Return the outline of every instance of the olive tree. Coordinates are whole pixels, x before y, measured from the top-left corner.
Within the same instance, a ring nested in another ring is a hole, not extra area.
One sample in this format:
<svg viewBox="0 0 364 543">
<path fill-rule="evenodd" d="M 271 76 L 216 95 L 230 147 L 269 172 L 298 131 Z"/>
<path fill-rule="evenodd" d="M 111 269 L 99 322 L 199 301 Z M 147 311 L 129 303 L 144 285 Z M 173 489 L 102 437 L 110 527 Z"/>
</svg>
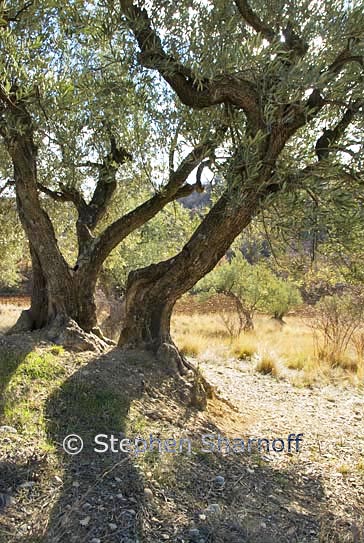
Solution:
<svg viewBox="0 0 364 543">
<path fill-rule="evenodd" d="M 299 291 L 293 284 L 275 275 L 263 261 L 253 265 L 248 263 L 241 253 L 237 253 L 230 261 L 226 261 L 217 266 L 201 280 L 195 286 L 194 290 L 208 296 L 218 293 L 225 295 L 233 300 L 239 320 L 239 331 L 250 331 L 254 329 L 254 316 L 258 310 L 267 313 L 281 322 L 285 314 L 301 302 Z"/>
<path fill-rule="evenodd" d="M 136 57 L 142 72 L 151 71 L 163 80 L 194 116 L 205 109 L 215 116 L 219 110 L 225 112 L 229 139 L 225 145 L 226 159 L 221 166 L 221 175 L 225 181 L 219 198 L 181 251 L 171 259 L 132 272 L 129 276 L 126 297 L 127 315 L 121 330 L 120 345 L 144 345 L 174 358 L 182 371 L 185 362 L 178 355 L 170 335 L 170 318 L 176 300 L 214 267 L 224 255 L 234 239 L 261 212 L 288 192 L 300 191 L 312 183 L 320 184 L 322 194 L 329 193 L 332 183 L 339 182 L 349 188 L 361 184 L 360 158 L 360 130 L 363 125 L 363 39 L 364 17 L 360 7 L 338 0 L 321 3 L 301 0 L 295 3 L 258 1 L 252 7 L 247 0 L 179 2 L 134 2 L 130 0 L 121 0 L 112 7 L 120 17 L 116 17 L 115 30 L 128 28 L 135 38 L 138 50 Z"/>
<path fill-rule="evenodd" d="M 115 37 L 109 27 L 105 9 L 96 3 L 89 2 L 86 10 L 80 1 L 59 4 L 50 0 L 36 2 L 15 2 L 9 6 L 3 2 L 0 7 L 0 40 L 2 51 L 0 62 L 0 131 L 5 159 L 2 165 L 2 186 L 8 185 L 15 193 L 19 216 L 29 243 L 33 274 L 33 286 L 30 310 L 23 313 L 17 329 L 37 329 L 53 323 L 57 329 L 73 319 L 85 332 L 96 331 L 95 285 L 104 261 L 115 247 L 131 233 L 151 219 L 167 204 L 202 188 L 200 176 L 191 179 L 191 174 L 213 151 L 224 133 L 221 123 L 216 125 L 205 116 L 196 130 L 177 104 L 169 100 L 168 116 L 165 110 L 166 98 L 161 101 L 148 76 L 135 72 L 131 55 L 130 39 L 122 35 Z M 50 200 L 60 206 L 71 206 L 68 216 L 74 232 L 74 258 L 71 262 L 61 250 L 61 244 L 49 214 Z M 110 207 L 117 196 L 121 209 L 110 222 Z M 130 205 L 129 194 L 134 194 L 134 206 Z M 188 143 L 181 147 L 181 140 Z"/>
</svg>

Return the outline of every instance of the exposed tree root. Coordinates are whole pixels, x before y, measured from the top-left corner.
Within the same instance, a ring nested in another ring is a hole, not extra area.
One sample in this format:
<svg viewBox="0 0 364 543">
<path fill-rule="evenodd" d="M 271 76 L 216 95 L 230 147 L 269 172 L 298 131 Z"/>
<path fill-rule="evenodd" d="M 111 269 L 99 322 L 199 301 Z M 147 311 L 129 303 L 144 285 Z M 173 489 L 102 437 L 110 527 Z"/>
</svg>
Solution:
<svg viewBox="0 0 364 543">
<path fill-rule="evenodd" d="M 162 343 L 156 351 L 156 358 L 159 364 L 162 362 L 163 367 L 169 374 L 173 374 L 179 377 L 184 384 L 190 390 L 190 405 L 201 410 L 205 410 L 209 400 L 217 399 L 225 403 L 232 409 L 237 409 L 230 402 L 219 395 L 215 387 L 208 382 L 198 367 L 181 354 L 172 340 L 171 342 Z"/>
<path fill-rule="evenodd" d="M 73 351 L 85 351 L 104 352 L 115 343 L 103 336 L 102 332 L 98 329 L 94 329 L 88 333 L 83 330 L 75 321 L 63 315 L 58 315 L 50 324 L 39 330 L 42 336 L 47 340 L 62 346 Z M 16 324 L 6 333 L 9 335 L 30 332 L 36 330 L 30 310 L 23 310 Z"/>
<path fill-rule="evenodd" d="M 52 323 L 44 330 L 47 339 L 68 349 L 74 351 L 90 351 L 103 352 L 109 348 L 109 344 L 93 332 L 86 333 L 74 320 L 60 316 L 56 317 Z"/>
<path fill-rule="evenodd" d="M 105 343 L 110 346 L 116 346 L 116 342 L 111 339 L 106 337 L 103 333 L 99 327 L 94 327 L 91 331 L 91 333 L 98 337 L 101 340 Z"/>
</svg>

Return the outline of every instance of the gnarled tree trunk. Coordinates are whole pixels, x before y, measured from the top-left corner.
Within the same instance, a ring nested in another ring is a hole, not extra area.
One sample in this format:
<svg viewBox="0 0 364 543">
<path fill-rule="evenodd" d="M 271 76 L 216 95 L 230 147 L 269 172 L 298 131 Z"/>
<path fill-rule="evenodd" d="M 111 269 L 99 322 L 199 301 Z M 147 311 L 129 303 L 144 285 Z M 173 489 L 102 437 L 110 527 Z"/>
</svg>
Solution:
<svg viewBox="0 0 364 543">
<path fill-rule="evenodd" d="M 170 328 L 171 315 L 175 303 L 179 297 L 190 289 L 199 280 L 212 269 L 224 255 L 234 239 L 250 222 L 259 209 L 263 197 L 255 191 L 247 191 L 240 206 L 234 206 L 232 194 L 227 193 L 220 198 L 180 253 L 169 260 L 132 272 L 129 277 L 125 296 L 126 304 L 126 312 L 118 345 L 127 348 L 141 348 L 153 350 L 163 362 L 177 364 L 178 370 L 183 373 L 184 369 L 189 366 L 176 348 L 171 337 Z"/>
<path fill-rule="evenodd" d="M 90 264 L 90 258 L 84 258 L 82 263 L 74 270 L 70 268 L 59 249 L 53 226 L 39 199 L 37 179 L 37 148 L 33 140 L 33 130 L 31 118 L 21 103 L 14 110 L 12 120 L 16 127 L 5 139 L 8 150 L 13 160 L 17 208 L 22 225 L 29 240 L 33 272 L 32 292 L 30 309 L 22 315 L 12 331 L 32 330 L 52 326 L 59 331 L 73 319 L 83 332 L 90 332 L 97 324 L 94 295 L 98 269 Z"/>
<path fill-rule="evenodd" d="M 125 150 L 116 146 L 115 138 L 111 136 L 111 150 L 101 164 L 97 164 L 99 175 L 91 201 L 87 203 L 79 190 L 73 187 L 64 187 L 61 183 L 59 192 L 52 190 L 37 181 L 37 147 L 34 141 L 33 124 L 25 103 L 14 95 L 9 105 L 9 124 L 3 134 L 7 149 L 12 159 L 18 212 L 22 224 L 30 244 L 33 269 L 33 282 L 31 308 L 22 314 L 14 330 L 32 330 L 56 325 L 60 328 L 71 319 L 86 333 L 94 330 L 98 335 L 95 298 L 96 281 L 104 261 L 115 247 L 132 232 L 151 219 L 171 201 L 201 189 L 200 179 L 193 185 L 187 183 L 188 177 L 204 158 L 209 155 L 225 132 L 225 128 L 217 131 L 216 139 L 204 141 L 193 149 L 180 163 L 176 169 L 171 169 L 168 181 L 163 189 L 107 227 L 101 234 L 95 237 L 94 232 L 99 222 L 105 214 L 117 184 L 116 175 L 119 166 L 132 157 Z M 53 226 L 39 199 L 39 190 L 57 201 L 72 201 L 78 211 L 77 232 L 79 253 L 76 266 L 72 269 L 67 263 L 59 249 Z"/>
<path fill-rule="evenodd" d="M 37 330 L 51 326 L 56 320 L 60 326 L 73 319 L 80 328 L 87 333 L 97 329 L 97 319 L 95 297 L 95 289 L 96 281 L 93 271 L 89 269 L 78 273 L 72 270 L 65 276 L 57 268 L 53 268 L 53 281 L 49 282 L 35 250 L 31 246 L 32 268 L 32 280 L 31 305 L 29 309 L 24 311 L 12 332 Z"/>
</svg>

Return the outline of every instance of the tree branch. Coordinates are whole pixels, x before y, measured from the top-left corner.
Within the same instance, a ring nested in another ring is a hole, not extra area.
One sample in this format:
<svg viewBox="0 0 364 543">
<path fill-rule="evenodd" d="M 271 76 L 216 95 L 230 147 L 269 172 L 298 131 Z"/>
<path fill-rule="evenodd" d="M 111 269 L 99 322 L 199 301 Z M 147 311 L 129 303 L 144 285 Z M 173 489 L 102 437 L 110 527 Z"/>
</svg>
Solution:
<svg viewBox="0 0 364 543">
<path fill-rule="evenodd" d="M 75 188 L 67 187 L 61 183 L 59 184 L 60 190 L 58 191 L 54 191 L 45 186 L 38 182 L 37 186 L 39 190 L 53 199 L 57 201 L 61 201 L 66 202 L 68 201 L 73 203 L 77 209 L 78 213 L 82 213 L 87 206 L 87 204 L 81 193 Z"/>
<path fill-rule="evenodd" d="M 234 0 L 239 12 L 243 18 L 256 32 L 261 34 L 270 43 L 274 41 L 274 39 L 280 39 L 279 35 L 255 13 L 249 4 L 247 0 Z M 291 22 L 289 20 L 282 32 L 286 41 L 281 45 L 289 52 L 293 52 L 299 57 L 304 56 L 308 50 L 308 44 L 303 41 L 294 30 Z"/>
<path fill-rule="evenodd" d="M 22 13 L 28 9 L 33 5 L 33 1 L 27 1 L 22 8 L 17 11 L 14 15 L 10 15 L 10 14 L 9 10 L 4 10 L 0 15 L 1 19 L 7 23 L 11 22 L 15 22 L 20 19 L 19 18 Z"/>
<path fill-rule="evenodd" d="M 58 201 L 66 202 L 68 201 L 72 201 L 72 199 L 71 198 L 66 196 L 66 194 L 62 191 L 56 191 L 52 190 L 40 183 L 37 183 L 37 186 L 40 192 L 41 192 L 52 198 L 53 200 Z"/>
<path fill-rule="evenodd" d="M 355 116 L 358 112 L 363 106 L 364 102 L 360 101 L 356 101 L 348 107 L 340 120 L 332 129 L 325 129 L 323 133 L 317 141 L 315 146 L 315 150 L 318 160 L 320 161 L 328 157 L 333 144 L 337 143 L 353 120 Z"/>
<path fill-rule="evenodd" d="M 12 101 L 10 97 L 7 93 L 3 85 L 3 84 L 0 83 L 0 99 L 3 103 L 4 105 L 9 107 L 12 111 L 13 110 L 19 109 L 15 102 Z"/>
<path fill-rule="evenodd" d="M 97 183 L 91 199 L 90 203 L 83 207 L 79 217 L 79 221 L 89 228 L 92 232 L 104 216 L 107 210 L 108 205 L 117 187 L 116 176 L 119 167 L 129 160 L 132 160 L 132 155 L 121 147 L 117 147 L 115 138 L 111 134 L 110 139 L 111 150 L 100 165 L 98 167 L 99 171 L 99 175 Z"/>
<path fill-rule="evenodd" d="M 202 161 L 198 167 L 196 175 L 196 182 L 197 188 L 195 189 L 199 192 L 203 192 L 203 187 L 201 179 L 202 175 L 204 169 L 207 168 L 211 167 L 213 160 L 210 159 Z"/>
<path fill-rule="evenodd" d="M 348 44 L 338 55 L 334 61 L 329 65 L 327 72 L 332 73 L 336 75 L 340 73 L 341 71 L 348 63 L 355 62 L 359 63 L 363 67 L 364 65 L 363 56 L 359 55 L 353 55 L 351 50 Z"/>
<path fill-rule="evenodd" d="M 216 136 L 213 140 L 209 140 L 197 146 L 183 159 L 178 167 L 175 171 L 170 172 L 168 183 L 156 194 L 133 210 L 117 220 L 107 228 L 99 237 L 94 246 L 92 259 L 94 267 L 100 267 L 112 250 L 124 239 L 132 232 L 144 224 L 152 218 L 169 203 L 179 198 L 190 195 L 194 190 L 200 190 L 198 182 L 191 184 L 186 183 L 188 177 L 204 158 L 208 157 L 212 151 L 216 149 L 220 142 L 222 134 L 225 134 L 226 128 L 224 127 L 216 132 Z"/>
<path fill-rule="evenodd" d="M 176 93 L 183 104 L 200 109 L 224 103 L 232 104 L 239 108 L 244 110 L 248 118 L 256 126 L 262 126 L 262 120 L 259 108 L 259 97 L 255 84 L 243 78 L 237 74 L 226 74 L 210 79 L 199 80 L 198 76 L 172 56 L 168 55 L 163 49 L 161 40 L 153 28 L 146 11 L 133 4 L 131 0 L 120 0 L 121 11 L 125 16 L 128 24 L 136 39 L 140 48 L 139 62 L 146 68 L 157 70 Z"/>
<path fill-rule="evenodd" d="M 276 36 L 276 35 L 272 28 L 259 18 L 258 16 L 252 9 L 247 1 L 248 0 L 234 0 L 238 10 L 241 15 L 248 24 L 258 33 L 262 34 L 267 41 L 272 42 Z"/>
</svg>

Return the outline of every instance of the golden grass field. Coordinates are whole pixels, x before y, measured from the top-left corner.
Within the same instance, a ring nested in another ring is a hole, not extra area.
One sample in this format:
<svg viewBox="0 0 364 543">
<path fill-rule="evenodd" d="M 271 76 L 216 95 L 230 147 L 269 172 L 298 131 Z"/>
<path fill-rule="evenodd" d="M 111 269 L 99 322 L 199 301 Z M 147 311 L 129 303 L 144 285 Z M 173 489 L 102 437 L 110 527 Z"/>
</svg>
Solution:
<svg viewBox="0 0 364 543">
<path fill-rule="evenodd" d="M 280 378 L 287 378 L 296 386 L 309 386 L 317 382 L 328 382 L 362 384 L 364 379 L 364 357 L 358 356 L 353 344 L 340 359 L 331 360 L 320 351 L 320 338 L 307 314 L 291 315 L 286 317 L 284 326 L 266 315 L 256 315 L 255 320 L 255 330 L 232 337 L 229 333 L 224 320 L 234 321 L 234 317 L 229 304 L 224 305 L 221 300 L 209 301 L 207 305 L 196 302 L 188 296 L 178 304 L 172 320 L 172 335 L 177 345 L 185 355 L 199 360 L 219 358 L 228 360 L 233 358 L 248 361 L 254 370 Z M 28 306 L 29 299 L 20 297 L 0 300 L 0 334 L 6 332 L 16 321 L 22 309 Z"/>
<path fill-rule="evenodd" d="M 333 361 L 325 357 L 320 350 L 320 337 L 315 332 L 309 317 L 299 315 L 286 316 L 284 326 L 265 315 L 258 315 L 255 319 L 255 328 L 253 332 L 242 333 L 237 337 L 231 337 L 228 332 L 221 316 L 217 313 L 199 314 L 184 314 L 176 313 L 173 318 L 172 332 L 175 342 L 185 355 L 200 359 L 218 357 L 228 360 L 232 358 L 251 361 L 252 367 L 258 371 L 278 377 L 288 378 L 295 384 L 299 386 L 311 385 L 316 382 L 349 382 L 353 384 L 362 384 L 364 376 L 364 364 L 363 359 L 359 359 L 354 348 L 350 348 L 340 360 Z"/>
<path fill-rule="evenodd" d="M 4 333 L 12 327 L 16 322 L 22 310 L 29 307 L 29 297 L 4 297 L 0 299 L 0 334 Z"/>
</svg>

